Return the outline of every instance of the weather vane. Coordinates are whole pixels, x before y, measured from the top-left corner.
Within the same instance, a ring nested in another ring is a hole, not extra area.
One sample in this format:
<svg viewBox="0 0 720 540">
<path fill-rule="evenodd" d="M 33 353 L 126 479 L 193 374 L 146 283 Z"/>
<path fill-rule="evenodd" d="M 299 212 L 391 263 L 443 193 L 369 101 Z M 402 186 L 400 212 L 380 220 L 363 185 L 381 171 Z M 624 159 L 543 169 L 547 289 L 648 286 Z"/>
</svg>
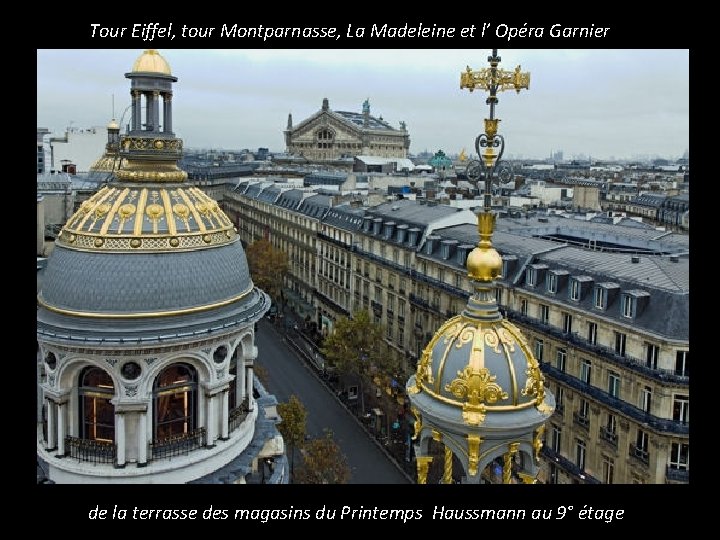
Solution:
<svg viewBox="0 0 720 540">
<path fill-rule="evenodd" d="M 497 91 L 514 90 L 519 93 L 521 89 L 529 89 L 530 73 L 522 72 L 519 65 L 512 71 L 500 69 L 498 65 L 501 60 L 497 53 L 497 49 L 492 49 L 492 55 L 488 57 L 490 67 L 474 71 L 468 66 L 465 71 L 461 73 L 460 84 L 461 89 L 467 88 L 472 92 L 477 89 L 488 91 L 489 95 L 486 102 L 490 107 L 489 117 L 484 120 L 485 131 L 478 136 L 475 141 L 475 146 L 479 159 L 470 161 L 467 166 L 467 175 L 470 180 L 478 184 L 481 179 L 485 181 L 484 204 L 485 211 L 489 213 L 491 206 L 491 185 L 493 181 L 493 176 L 501 159 L 504 149 L 504 138 L 497 133 L 499 120 L 495 118 L 495 106 L 498 102 Z"/>
</svg>

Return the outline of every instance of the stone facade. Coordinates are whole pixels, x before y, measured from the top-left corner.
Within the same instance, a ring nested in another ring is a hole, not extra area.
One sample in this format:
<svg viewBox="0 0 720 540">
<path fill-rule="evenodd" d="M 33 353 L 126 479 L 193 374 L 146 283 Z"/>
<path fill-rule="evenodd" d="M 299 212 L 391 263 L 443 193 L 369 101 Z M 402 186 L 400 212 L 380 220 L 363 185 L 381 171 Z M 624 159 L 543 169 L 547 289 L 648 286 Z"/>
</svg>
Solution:
<svg viewBox="0 0 720 540">
<path fill-rule="evenodd" d="M 404 123 L 400 121 L 400 128 L 396 129 L 382 119 L 371 116 L 369 104 L 366 100 L 362 113 L 330 110 L 328 99 L 324 98 L 321 110 L 296 125 L 292 124 L 292 116 L 288 116 L 288 124 L 284 133 L 287 152 L 304 158 L 311 162 L 331 162 L 360 155 L 370 155 L 391 158 L 406 158 L 410 143 L 410 139 Z"/>
<path fill-rule="evenodd" d="M 689 293 L 687 236 L 672 234 L 657 240 L 655 230 L 553 218 L 552 223 L 536 219 L 500 219 L 492 242 L 505 261 L 496 292 L 498 305 L 507 318 L 521 328 L 542 368 L 550 391 L 555 395 L 557 407 L 547 426 L 540 481 L 557 483 L 656 483 L 687 482 L 689 477 L 689 340 L 688 319 Z M 467 300 L 470 285 L 464 263 L 478 239 L 474 215 L 464 216 L 454 208 L 401 201 L 361 210 L 345 206 L 331 207 L 311 218 L 292 207 L 282 206 L 280 193 L 267 200 L 247 188 L 226 198 L 226 212 L 239 224 L 239 236 L 248 243 L 266 233 L 279 248 L 291 250 L 301 262 L 291 265 L 289 282 L 304 283 L 304 298 L 314 305 L 319 323 L 331 329 L 333 319 L 364 308 L 386 329 L 386 340 L 405 361 L 408 374 L 414 371 L 419 354 L 444 321 L 460 312 Z M 592 250 L 542 238 L 550 235 L 585 236 L 578 245 L 592 245 Z M 604 309 L 595 309 L 592 297 L 597 286 L 609 290 Z M 635 256 L 599 246 L 624 243 L 645 254 Z M 573 300 L 575 280 L 580 284 L 583 300 Z M 671 258 L 653 253 L 679 253 Z"/>
</svg>

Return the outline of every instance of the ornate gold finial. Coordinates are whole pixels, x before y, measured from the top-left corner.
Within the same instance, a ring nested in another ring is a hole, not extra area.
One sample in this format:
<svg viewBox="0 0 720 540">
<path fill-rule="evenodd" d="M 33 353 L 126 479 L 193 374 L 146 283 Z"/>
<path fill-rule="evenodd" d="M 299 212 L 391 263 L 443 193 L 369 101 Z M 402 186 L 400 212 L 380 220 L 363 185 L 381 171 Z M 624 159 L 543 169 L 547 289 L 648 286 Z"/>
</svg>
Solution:
<svg viewBox="0 0 720 540">
<path fill-rule="evenodd" d="M 471 92 L 477 89 L 492 91 L 493 87 L 496 91 L 515 90 L 518 94 L 521 89 L 529 89 L 530 77 L 530 72 L 521 72 L 521 66 L 519 65 L 512 71 L 496 68 L 501 59 L 497 55 L 495 48 L 493 56 L 488 57 L 491 67 L 474 71 L 467 65 L 465 72 L 461 72 L 461 78 L 460 89 L 467 89 Z"/>
<path fill-rule="evenodd" d="M 499 119 L 495 118 L 495 106 L 498 101 L 496 92 L 512 89 L 518 91 L 529 88 L 530 74 L 521 72 L 519 65 L 513 72 L 497 68 L 501 59 L 497 53 L 497 49 L 493 49 L 492 55 L 488 57 L 489 67 L 474 72 L 468 65 L 465 71 L 461 73 L 460 88 L 472 91 L 479 89 L 489 91 L 489 96 L 485 102 L 490 106 L 489 117 L 484 120 L 484 131 L 477 138 L 474 144 L 479 158 L 468 163 L 466 170 L 469 180 L 479 183 L 484 178 L 484 212 L 478 215 L 478 226 L 481 240 L 478 246 L 469 255 L 467 261 L 468 277 L 476 281 L 491 282 L 499 275 L 502 267 L 502 261 L 499 255 L 492 247 L 491 240 L 495 219 L 491 211 L 491 191 L 493 176 L 504 150 L 504 138 L 498 134 Z"/>
</svg>

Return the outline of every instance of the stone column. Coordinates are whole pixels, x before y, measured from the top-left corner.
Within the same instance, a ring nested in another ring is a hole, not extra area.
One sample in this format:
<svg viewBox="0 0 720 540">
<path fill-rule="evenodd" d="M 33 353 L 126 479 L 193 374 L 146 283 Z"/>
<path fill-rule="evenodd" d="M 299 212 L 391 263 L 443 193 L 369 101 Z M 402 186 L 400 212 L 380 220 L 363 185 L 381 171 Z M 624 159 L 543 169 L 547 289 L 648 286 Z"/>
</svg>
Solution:
<svg viewBox="0 0 720 540">
<path fill-rule="evenodd" d="M 51 400 L 46 398 L 47 429 L 47 433 L 46 450 L 51 451 L 57 447 L 56 414 L 56 404 Z"/>
<path fill-rule="evenodd" d="M 215 408 L 215 396 L 210 394 L 207 398 L 206 429 L 207 438 L 206 445 L 209 447 L 213 447 L 217 432 Z"/>
<path fill-rule="evenodd" d="M 229 392 L 227 388 L 222 391 L 221 397 L 221 431 L 220 436 L 221 440 L 227 440 L 229 437 Z M 231 383 L 234 384 L 235 380 Z"/>
<path fill-rule="evenodd" d="M 148 446 L 147 441 L 147 418 L 148 410 L 138 412 L 138 421 L 136 430 L 137 434 L 137 438 L 136 442 L 137 446 L 137 467 L 145 467 L 147 464 L 147 450 Z"/>
<path fill-rule="evenodd" d="M 247 371 L 246 378 L 246 389 L 248 400 L 248 408 L 250 411 L 254 410 L 253 385 L 253 367 L 254 366 L 250 365 L 245 367 Z"/>
<path fill-rule="evenodd" d="M 141 93 L 136 90 L 131 91 L 132 99 L 132 114 L 131 125 L 133 131 L 137 131 L 141 130 L 141 117 L 142 113 L 141 104 Z"/>
<path fill-rule="evenodd" d="M 153 102 L 152 114 L 153 132 L 159 132 L 159 124 L 160 126 L 159 117 L 159 91 L 152 91 L 152 104 Z"/>
<path fill-rule="evenodd" d="M 236 401 L 238 406 L 243 401 L 246 395 L 246 376 L 244 363 L 244 359 L 242 357 L 236 360 L 236 378 L 233 384 L 236 384 Z"/>
<path fill-rule="evenodd" d="M 172 133 L 172 93 L 164 93 L 163 96 L 163 104 L 164 108 L 163 113 L 163 131 L 166 133 Z"/>
<path fill-rule="evenodd" d="M 115 433 L 116 455 L 116 468 L 124 468 L 126 464 L 126 448 L 125 441 L 126 443 L 125 422 L 125 412 L 115 410 Z"/>
<path fill-rule="evenodd" d="M 57 452 L 56 457 L 64 457 L 66 450 L 65 446 L 66 422 L 65 413 L 67 402 L 57 402 Z"/>
<path fill-rule="evenodd" d="M 152 92 L 144 92 L 145 100 L 146 104 L 145 123 L 145 130 L 149 130 L 150 125 L 152 125 L 154 113 L 153 115 L 153 111 L 154 105 L 153 94 Z"/>
</svg>

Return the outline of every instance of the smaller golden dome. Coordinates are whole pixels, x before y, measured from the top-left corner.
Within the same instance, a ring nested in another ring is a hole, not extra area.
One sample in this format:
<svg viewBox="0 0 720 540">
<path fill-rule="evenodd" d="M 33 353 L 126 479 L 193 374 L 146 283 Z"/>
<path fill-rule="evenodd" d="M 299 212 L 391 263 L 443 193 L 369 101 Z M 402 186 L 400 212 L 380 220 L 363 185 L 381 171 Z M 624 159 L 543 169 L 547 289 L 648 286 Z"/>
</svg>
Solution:
<svg viewBox="0 0 720 540">
<path fill-rule="evenodd" d="M 149 49 L 144 51 L 142 55 L 137 58 L 132 67 L 132 72 L 157 73 L 167 75 L 171 75 L 171 70 L 169 65 L 165 59 L 160 54 L 157 50 Z"/>
<path fill-rule="evenodd" d="M 502 267 L 502 260 L 497 251 L 493 248 L 475 247 L 468 256 L 466 265 L 468 272 L 468 277 L 474 280 L 485 282 L 490 282 L 500 275 Z"/>
<path fill-rule="evenodd" d="M 121 128 L 120 127 L 116 120 L 114 118 L 108 123 L 107 128 L 109 130 L 113 129 L 114 130 L 118 130 Z"/>
</svg>

